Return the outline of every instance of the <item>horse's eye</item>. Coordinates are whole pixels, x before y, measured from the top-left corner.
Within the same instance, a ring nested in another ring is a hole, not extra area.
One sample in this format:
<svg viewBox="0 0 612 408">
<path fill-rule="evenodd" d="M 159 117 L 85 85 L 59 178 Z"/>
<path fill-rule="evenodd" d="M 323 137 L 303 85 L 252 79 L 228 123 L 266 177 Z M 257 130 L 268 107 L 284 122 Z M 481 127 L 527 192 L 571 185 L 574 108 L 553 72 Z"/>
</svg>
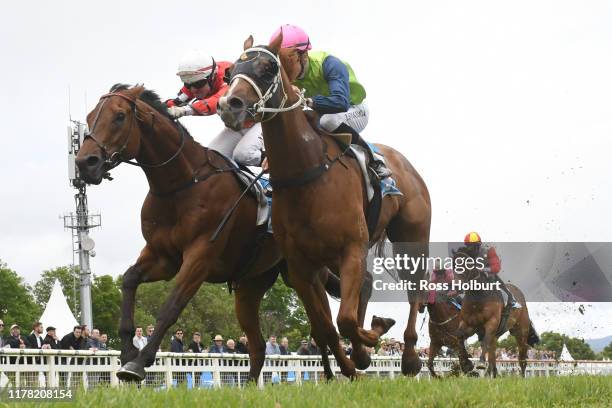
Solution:
<svg viewBox="0 0 612 408">
<path fill-rule="evenodd" d="M 124 120 L 125 118 L 125 113 L 121 112 L 120 112 L 118 113 L 117 114 L 115 120 L 118 122 L 120 122 Z"/>
</svg>

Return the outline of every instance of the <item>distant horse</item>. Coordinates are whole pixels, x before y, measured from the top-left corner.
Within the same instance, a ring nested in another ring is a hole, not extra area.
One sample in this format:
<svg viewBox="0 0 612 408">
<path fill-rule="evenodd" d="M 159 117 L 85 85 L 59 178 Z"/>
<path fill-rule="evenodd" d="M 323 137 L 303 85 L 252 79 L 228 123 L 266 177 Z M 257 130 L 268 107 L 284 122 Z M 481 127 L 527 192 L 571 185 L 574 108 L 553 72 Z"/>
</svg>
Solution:
<svg viewBox="0 0 612 408">
<path fill-rule="evenodd" d="M 430 339 L 429 356 L 427 365 L 430 372 L 431 376 L 435 378 L 439 377 L 435 372 L 433 363 L 442 346 L 446 346 L 456 351 L 460 349 L 459 339 L 456 333 L 461 320 L 460 315 L 460 310 L 449 302 L 446 292 L 436 291 L 435 303 L 427 303 L 427 308 L 429 315 L 429 322 L 428 326 Z M 473 370 L 473 363 L 468 359 L 467 366 L 465 361 L 461 362 L 461 368 L 464 374 Z"/>
<path fill-rule="evenodd" d="M 124 161 L 143 168 L 150 187 L 141 211 L 141 225 L 146 244 L 136 262 L 123 274 L 120 334 L 122 342 L 121 359 L 123 366 L 117 375 L 121 379 L 142 381 L 145 376 L 144 368 L 152 364 L 163 337 L 195 294 L 203 282 L 235 282 L 235 308 L 239 323 L 249 339 L 250 368 L 249 380 L 257 380 L 265 357 L 265 343 L 261 333 L 258 313 L 261 299 L 284 269 L 280 253 L 271 234 L 258 235 L 256 224 L 257 204 L 251 196 L 242 200 L 216 241 L 211 243 L 211 236 L 228 210 L 240 195 L 243 188 L 236 180 L 235 167 L 223 156 L 198 144 L 181 124 L 170 119 L 166 108 L 155 93 L 140 86 L 129 88 L 124 85 L 117 85 L 102 97 L 87 119 L 91 131 L 86 137 L 76 159 L 80 176 L 86 183 L 99 184 L 108 171 Z M 176 285 L 160 309 L 154 334 L 141 352 L 133 346 L 135 294 L 139 284 L 171 279 L 176 276 Z M 261 236 L 258 250 L 254 251 L 256 236 Z"/>
<path fill-rule="evenodd" d="M 228 127 L 240 129 L 246 121 L 261 121 L 273 188 L 274 206 L 272 220 L 275 236 L 288 263 L 289 279 L 305 306 L 316 342 L 323 348 L 330 347 L 344 375 L 354 377 L 356 368 L 366 368 L 370 361 L 363 345 L 374 346 L 389 326 L 386 322 L 372 321 L 372 330 L 362 329 L 365 310 L 358 302 L 365 272 L 365 260 L 369 246 L 388 237 L 394 244 L 394 251 L 408 253 L 415 257 L 428 254 L 431 212 L 430 198 L 425 183 L 406 158 L 390 147 L 378 145 L 393 173 L 402 196 L 388 196 L 383 199 L 379 221 L 370 235 L 364 213 L 367 206 L 366 188 L 359 165 L 335 140 L 312 125 L 302 109 L 302 98 L 294 92 L 278 56 L 283 34 L 267 45 L 253 48 L 253 37 L 244 42 L 244 52 L 233 68 L 230 88 L 219 104 L 221 116 Z M 404 336 L 406 348 L 402 358 L 402 370 L 406 375 L 419 373 L 421 363 L 414 348 L 417 339 L 416 316 L 422 303 L 421 292 L 409 292 L 410 314 Z M 339 345 L 339 338 L 332 321 L 328 300 L 318 277 L 327 268 L 340 277 L 341 301 L 337 322 L 341 336 L 350 338 L 354 348 L 349 361 Z M 423 276 L 423 268 L 399 277 L 416 281 Z"/>
<path fill-rule="evenodd" d="M 470 364 L 465 346 L 465 340 L 477 332 L 485 334 L 482 342 L 483 353 L 487 354 L 488 365 L 486 374 L 493 377 L 497 376 L 496 361 L 496 349 L 498 337 L 508 331 L 516 338 L 519 352 L 519 363 L 521 370 L 521 376 L 525 376 L 528 341 L 530 333 L 535 332 L 530 321 L 527 305 L 523 294 L 515 285 L 507 284 L 509 290 L 522 307 L 518 309 L 510 309 L 505 320 L 504 316 L 505 304 L 500 290 L 467 290 L 462 303 L 461 320 L 457 333 L 459 340 L 459 356 L 462 367 Z M 491 284 L 490 280 L 482 270 L 475 268 L 467 268 L 461 279 L 465 282 L 477 282 L 483 284 Z M 454 253 L 454 259 L 471 257 L 461 251 Z"/>
</svg>

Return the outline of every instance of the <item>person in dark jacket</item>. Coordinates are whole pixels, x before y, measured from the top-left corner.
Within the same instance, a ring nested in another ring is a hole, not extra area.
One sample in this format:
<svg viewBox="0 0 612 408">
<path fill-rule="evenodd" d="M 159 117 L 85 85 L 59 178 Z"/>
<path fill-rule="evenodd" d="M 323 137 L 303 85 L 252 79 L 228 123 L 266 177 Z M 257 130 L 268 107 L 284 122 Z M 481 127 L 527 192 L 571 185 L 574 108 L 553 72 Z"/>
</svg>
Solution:
<svg viewBox="0 0 612 408">
<path fill-rule="evenodd" d="M 43 341 L 43 348 L 54 349 L 54 350 L 61 349 L 60 341 L 57 337 L 56 332 L 56 328 L 52 326 L 48 326 L 46 330 L 47 333 Z M 47 346 L 49 347 L 44 347 Z"/>
<path fill-rule="evenodd" d="M 188 347 L 188 352 L 198 353 L 202 353 L 204 349 L 204 347 L 202 343 L 201 342 L 201 334 L 198 332 L 194 332 L 193 336 L 193 340 Z"/>
<path fill-rule="evenodd" d="M 309 355 L 321 355 L 321 352 L 314 339 L 314 338 L 311 337 L 310 344 L 308 345 Z"/>
<path fill-rule="evenodd" d="M 82 326 L 74 326 L 73 330 L 74 331 L 64 336 L 60 342 L 61 349 L 66 350 L 78 350 L 82 348 L 83 339 L 82 338 Z"/>
<path fill-rule="evenodd" d="M 41 322 L 34 323 L 32 333 L 26 337 L 26 348 L 31 349 L 41 349 L 43 344 L 43 340 L 42 336 L 43 330 L 43 326 Z"/>
<path fill-rule="evenodd" d="M 283 337 L 279 345 L 280 353 L 282 355 L 291 355 L 291 353 L 289 350 L 289 344 L 288 339 L 287 337 Z"/>
<path fill-rule="evenodd" d="M 305 339 L 304 338 L 301 342 L 301 344 L 297 351 L 297 355 L 310 355 L 310 353 L 308 345 L 308 341 Z"/>
<path fill-rule="evenodd" d="M 174 337 L 171 343 L 170 352 L 179 353 L 183 353 L 184 351 L 183 338 L 183 330 L 181 329 L 176 329 Z"/>
<path fill-rule="evenodd" d="M 237 342 L 236 347 L 236 353 L 241 354 L 248 354 L 248 341 L 247 337 L 244 335 L 239 338 L 238 344 Z"/>
<path fill-rule="evenodd" d="M 1 319 L 0 322 L 0 348 L 2 348 L 5 346 L 4 341 L 3 333 L 4 327 L 4 323 Z"/>
</svg>

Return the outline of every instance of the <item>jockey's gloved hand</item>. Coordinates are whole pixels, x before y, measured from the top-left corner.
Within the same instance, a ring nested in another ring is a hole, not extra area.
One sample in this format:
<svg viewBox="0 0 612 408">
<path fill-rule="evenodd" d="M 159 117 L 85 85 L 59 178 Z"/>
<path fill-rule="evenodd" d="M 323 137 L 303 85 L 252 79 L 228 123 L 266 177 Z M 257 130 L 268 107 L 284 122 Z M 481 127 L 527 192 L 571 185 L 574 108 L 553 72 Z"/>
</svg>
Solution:
<svg viewBox="0 0 612 408">
<path fill-rule="evenodd" d="M 193 112 L 191 107 L 189 106 L 185 106 L 181 107 L 177 106 L 172 106 L 168 108 L 168 112 L 171 117 L 175 119 L 177 119 L 183 116 L 187 115 L 191 115 Z"/>
<path fill-rule="evenodd" d="M 178 98 L 170 99 L 169 99 L 164 102 L 167 107 L 177 106 L 181 106 L 185 103 L 182 101 L 177 97 Z"/>
</svg>

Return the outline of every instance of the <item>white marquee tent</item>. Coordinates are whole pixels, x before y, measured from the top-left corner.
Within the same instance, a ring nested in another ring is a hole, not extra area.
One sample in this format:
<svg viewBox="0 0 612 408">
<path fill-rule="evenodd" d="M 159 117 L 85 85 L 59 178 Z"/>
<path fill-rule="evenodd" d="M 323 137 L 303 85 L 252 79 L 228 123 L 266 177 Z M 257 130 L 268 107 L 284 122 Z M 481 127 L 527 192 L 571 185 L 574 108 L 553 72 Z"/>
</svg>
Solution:
<svg viewBox="0 0 612 408">
<path fill-rule="evenodd" d="M 73 327 L 79 324 L 70 309 L 62 290 L 60 282 L 56 278 L 49 300 L 43 313 L 39 320 L 43 325 L 44 331 L 49 326 L 55 327 L 57 337 L 61 339 L 65 335 L 73 331 Z"/>
<path fill-rule="evenodd" d="M 560 357 L 559 359 L 562 361 L 574 361 L 574 358 L 572 357 L 565 344 L 563 344 L 563 346 Z"/>
</svg>

